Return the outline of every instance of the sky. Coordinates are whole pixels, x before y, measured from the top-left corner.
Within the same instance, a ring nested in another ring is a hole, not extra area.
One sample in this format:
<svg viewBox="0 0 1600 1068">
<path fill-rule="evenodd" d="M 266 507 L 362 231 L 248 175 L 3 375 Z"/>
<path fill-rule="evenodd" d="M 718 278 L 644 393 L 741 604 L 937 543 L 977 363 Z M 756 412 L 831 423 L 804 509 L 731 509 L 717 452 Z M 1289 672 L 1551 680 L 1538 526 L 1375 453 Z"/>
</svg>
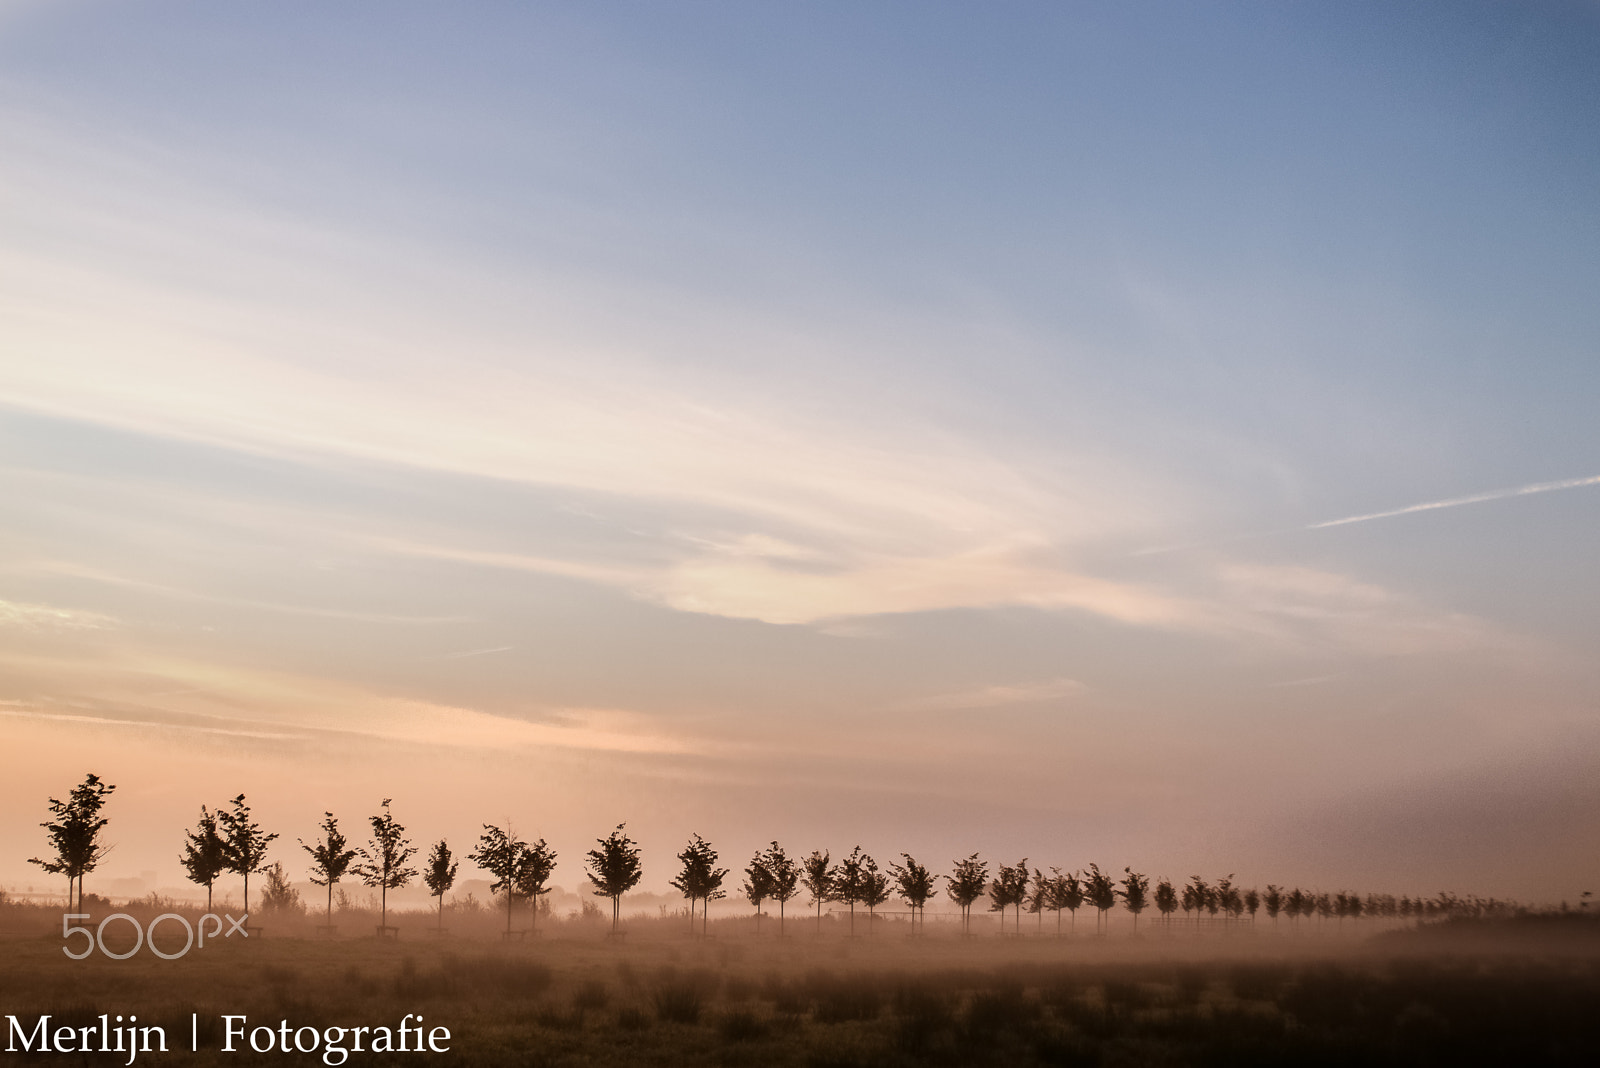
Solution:
<svg viewBox="0 0 1600 1068">
<path fill-rule="evenodd" d="M 176 854 L 199 809 L 245 792 L 293 874 L 324 810 L 357 829 L 385 797 L 416 839 L 469 847 L 484 822 L 550 841 L 562 887 L 579 886 L 581 854 L 620 821 L 644 844 L 645 889 L 663 890 L 684 839 L 700 832 L 736 867 L 766 842 L 946 863 L 960 856 L 1337 889 L 1577 899 L 1600 857 L 1600 571 L 1592 558 L 1600 512 L 1600 8 L 1592 3 L 995 3 L 236 4 L 8 0 L 0 15 L 0 885 L 39 890 L 45 804 L 93 771 L 116 785 L 101 879 L 156 889 L 183 886 Z"/>
</svg>

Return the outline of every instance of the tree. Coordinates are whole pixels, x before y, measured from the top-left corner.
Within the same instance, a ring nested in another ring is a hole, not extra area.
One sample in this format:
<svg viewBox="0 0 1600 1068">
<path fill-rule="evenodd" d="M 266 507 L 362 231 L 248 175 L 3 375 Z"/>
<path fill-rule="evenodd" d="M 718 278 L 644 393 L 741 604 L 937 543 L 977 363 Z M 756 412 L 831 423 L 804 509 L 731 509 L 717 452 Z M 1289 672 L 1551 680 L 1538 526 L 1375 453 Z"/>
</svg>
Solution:
<svg viewBox="0 0 1600 1068">
<path fill-rule="evenodd" d="M 244 878 L 244 912 L 249 915 L 249 875 L 264 868 L 267 846 L 279 837 L 276 833 L 266 834 L 250 817 L 251 810 L 245 803 L 245 794 L 240 794 L 230 802 L 233 811 L 219 811 L 217 815 L 222 826 L 227 856 L 227 869 Z"/>
<path fill-rule="evenodd" d="M 1043 913 L 1050 908 L 1050 879 L 1044 876 L 1039 869 L 1034 869 L 1032 885 L 1028 900 L 1028 912 L 1037 916 L 1037 934 L 1042 935 L 1042 927 Z"/>
<path fill-rule="evenodd" d="M 1219 881 L 1207 903 L 1208 911 L 1214 915 L 1220 910 L 1224 913 L 1225 921 L 1229 916 L 1236 920 L 1243 910 L 1243 906 L 1239 891 L 1233 884 L 1233 875 L 1230 873 Z"/>
<path fill-rule="evenodd" d="M 367 885 L 380 888 L 380 928 L 386 928 L 386 890 L 402 888 L 418 874 L 417 870 L 408 866 L 407 861 L 418 852 L 404 835 L 405 828 L 395 821 L 390 810 L 391 799 L 386 798 L 381 802 L 382 812 L 369 818 L 373 835 L 367 848 L 360 849 L 361 861 L 354 870 Z"/>
<path fill-rule="evenodd" d="M 867 907 L 869 915 L 868 925 L 869 935 L 873 932 L 875 918 L 875 909 L 887 901 L 891 893 L 889 877 L 887 873 L 880 871 L 874 859 L 868 856 L 865 858 L 860 900 Z"/>
<path fill-rule="evenodd" d="M 802 863 L 800 880 L 810 895 L 816 910 L 817 933 L 820 934 L 820 927 L 823 903 L 833 899 L 835 881 L 837 869 L 831 866 L 828 851 L 818 850 L 809 855 Z"/>
<path fill-rule="evenodd" d="M 849 934 L 853 938 L 854 926 L 854 912 L 856 904 L 865 900 L 867 865 L 871 858 L 863 854 L 858 844 L 851 854 L 840 861 L 833 879 L 833 899 L 848 905 L 849 911 Z"/>
<path fill-rule="evenodd" d="M 797 894 L 801 872 L 799 867 L 785 852 L 777 842 L 773 841 L 762 857 L 762 863 L 770 880 L 768 896 L 780 904 L 780 940 L 784 935 L 785 903 Z"/>
<path fill-rule="evenodd" d="M 503 892 L 506 898 L 507 910 L 507 939 L 511 934 L 514 903 L 519 896 L 527 897 L 536 904 L 537 897 L 549 892 L 544 885 L 553 871 L 557 856 L 542 839 L 531 846 L 515 837 L 509 830 L 485 824 L 477 848 L 467 857 L 481 869 L 496 877 L 490 888 L 491 893 Z M 533 907 L 534 919 L 531 923 L 536 922 L 537 907 Z"/>
<path fill-rule="evenodd" d="M 988 890 L 991 900 L 990 911 L 1000 911 L 1001 933 L 1004 934 L 1004 910 L 1014 905 L 1017 910 L 1017 931 L 1020 935 L 1020 919 L 1021 907 L 1026 900 L 1029 883 L 1029 871 L 1026 857 L 1015 866 L 1001 866 L 994 881 L 990 883 Z"/>
<path fill-rule="evenodd" d="M 496 826 L 486 824 L 476 849 L 468 856 L 479 868 L 494 876 L 490 889 L 491 894 L 504 891 L 506 897 L 507 909 L 506 938 L 510 936 L 512 928 L 512 909 L 515 897 L 515 882 L 520 856 L 527 847 L 511 833 Z"/>
<path fill-rule="evenodd" d="M 186 840 L 184 852 L 179 858 L 189 880 L 208 889 L 207 912 L 211 911 L 213 885 L 217 877 L 227 870 L 227 845 L 218 832 L 218 815 L 209 812 L 203 804 L 200 818 L 194 831 L 185 832 Z"/>
<path fill-rule="evenodd" d="M 761 904 L 772 894 L 773 882 L 771 874 L 767 868 L 765 852 L 758 850 L 745 870 L 745 880 L 741 887 L 741 892 L 755 909 L 756 929 L 758 937 L 762 913 Z"/>
<path fill-rule="evenodd" d="M 1263 899 L 1268 916 L 1273 922 L 1276 929 L 1277 919 L 1284 907 L 1284 895 L 1281 888 L 1274 884 L 1269 884 Z"/>
<path fill-rule="evenodd" d="M 1292 930 L 1296 928 L 1298 919 L 1303 916 L 1309 916 L 1311 898 L 1301 888 L 1297 887 L 1286 897 L 1284 910 L 1285 914 L 1289 916 Z"/>
<path fill-rule="evenodd" d="M 550 893 L 551 888 L 546 885 L 556 865 L 557 855 L 542 838 L 532 843 L 522 846 L 515 859 L 510 893 L 527 899 L 530 903 L 530 930 L 536 930 L 539 907 L 539 898 Z"/>
<path fill-rule="evenodd" d="M 1210 887 L 1200 876 L 1194 875 L 1184 889 L 1182 897 L 1182 908 L 1187 913 L 1191 911 L 1195 912 L 1195 922 L 1198 929 L 1200 915 L 1211 895 Z"/>
<path fill-rule="evenodd" d="M 270 914 L 283 913 L 303 913 L 304 909 L 298 891 L 293 888 L 280 861 L 265 868 L 264 872 L 266 883 L 262 896 L 261 905 L 263 912 Z"/>
<path fill-rule="evenodd" d="M 1122 881 L 1123 890 L 1122 895 L 1126 909 L 1134 916 L 1134 931 L 1136 934 L 1138 917 L 1148 904 L 1148 889 L 1149 881 L 1146 875 L 1132 872 L 1129 866 L 1125 871 L 1125 877 Z"/>
<path fill-rule="evenodd" d="M 327 920 L 331 928 L 333 886 L 345 875 L 357 855 L 357 849 L 347 847 L 347 840 L 339 829 L 335 818 L 331 812 L 325 812 L 325 819 L 321 825 L 323 836 L 314 847 L 299 839 L 302 848 L 313 858 L 311 880 L 314 885 L 327 887 Z"/>
<path fill-rule="evenodd" d="M 626 835 L 625 824 L 620 824 L 605 838 L 597 840 L 597 848 L 588 852 L 587 857 L 589 862 L 587 875 L 594 888 L 593 894 L 610 898 L 613 908 L 612 934 L 616 935 L 620 920 L 620 896 L 636 887 L 642 876 L 639 845 Z"/>
<path fill-rule="evenodd" d="M 83 901 L 83 876 L 94 870 L 109 848 L 100 843 L 99 836 L 109 820 L 98 815 L 107 797 L 115 790 L 115 786 L 104 782 L 95 774 L 89 773 L 83 783 L 73 788 L 65 802 L 49 797 L 47 810 L 54 819 L 41 822 L 56 856 L 54 860 L 30 858 L 29 863 L 37 865 L 50 874 L 65 875 L 68 879 L 68 908 L 72 910 L 74 883 L 77 889 L 77 908 L 81 910 Z"/>
<path fill-rule="evenodd" d="M 669 884 L 680 890 L 690 903 L 691 932 L 693 928 L 695 901 L 704 901 L 702 935 L 707 932 L 709 901 L 726 895 L 720 888 L 723 880 L 728 873 L 728 869 L 715 867 L 719 854 L 700 835 L 694 834 L 684 850 L 677 855 L 682 865 L 680 872 Z"/>
<path fill-rule="evenodd" d="M 1107 912 L 1115 906 L 1117 894 L 1114 883 L 1108 875 L 1101 873 L 1096 864 L 1090 864 L 1084 880 L 1085 898 L 1088 903 L 1097 909 L 1097 933 L 1102 933 L 1102 926 L 1108 922 Z"/>
<path fill-rule="evenodd" d="M 1075 934 L 1075 921 L 1076 911 L 1085 902 L 1085 887 L 1077 872 L 1063 876 L 1059 869 L 1053 868 L 1057 875 L 1052 887 L 1052 907 L 1057 910 L 1059 935 L 1059 911 L 1064 908 L 1069 911 L 1071 918 L 1071 932 Z"/>
<path fill-rule="evenodd" d="M 1252 888 L 1243 894 L 1242 903 L 1244 909 L 1251 915 L 1253 928 L 1256 914 L 1261 905 L 1261 895 L 1256 889 Z"/>
<path fill-rule="evenodd" d="M 1154 897 L 1155 904 L 1168 928 L 1170 929 L 1171 914 L 1178 908 L 1178 896 L 1170 880 L 1163 877 L 1157 884 Z"/>
<path fill-rule="evenodd" d="M 925 908 L 927 901 L 936 895 L 935 883 L 938 877 L 933 875 L 908 854 L 901 853 L 906 865 L 892 865 L 890 870 L 900 894 L 911 910 L 914 922 L 925 927 Z"/>
<path fill-rule="evenodd" d="M 442 919 L 443 897 L 453 886 L 457 876 L 459 866 L 445 840 L 441 839 L 430 849 L 423 873 L 423 880 L 432 895 L 438 899 L 438 930 L 442 932 Z"/>
<path fill-rule="evenodd" d="M 952 873 L 947 879 L 947 894 L 962 912 L 963 935 L 970 935 L 970 915 L 972 903 L 984 895 L 988 880 L 988 864 L 978 860 L 978 854 L 974 853 L 964 860 L 955 861 Z"/>
</svg>

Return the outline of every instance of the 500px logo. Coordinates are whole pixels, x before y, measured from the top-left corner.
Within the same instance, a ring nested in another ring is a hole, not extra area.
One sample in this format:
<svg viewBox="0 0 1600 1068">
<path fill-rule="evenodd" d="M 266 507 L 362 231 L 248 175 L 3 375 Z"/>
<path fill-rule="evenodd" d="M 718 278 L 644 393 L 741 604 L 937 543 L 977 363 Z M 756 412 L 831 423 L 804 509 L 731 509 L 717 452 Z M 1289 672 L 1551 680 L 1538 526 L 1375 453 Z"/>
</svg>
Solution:
<svg viewBox="0 0 1600 1068">
<path fill-rule="evenodd" d="M 226 939 L 237 933 L 248 939 L 247 913 L 239 917 L 206 913 L 200 917 L 197 925 L 191 925 L 187 918 L 175 913 L 168 913 L 157 916 L 144 928 L 135 917 L 124 913 L 107 915 L 92 932 L 88 926 L 73 926 L 73 921 L 91 919 L 90 914 L 63 914 L 63 940 L 70 942 L 78 935 L 84 938 L 82 951 L 76 953 L 72 945 L 62 946 L 65 955 L 76 960 L 86 959 L 97 950 L 109 959 L 122 960 L 132 957 L 145 945 L 151 953 L 165 960 L 175 960 L 183 957 L 195 948 L 204 949 L 208 937 L 215 941 L 218 935 Z M 124 921 L 132 927 L 135 938 L 132 948 L 116 953 L 105 944 L 106 927 L 114 921 Z M 180 924 L 186 934 L 183 947 L 175 952 L 165 952 L 155 944 L 155 932 L 163 922 Z M 213 921 L 214 927 L 208 932 L 206 921 Z M 224 919 L 229 926 L 223 934 Z"/>
</svg>

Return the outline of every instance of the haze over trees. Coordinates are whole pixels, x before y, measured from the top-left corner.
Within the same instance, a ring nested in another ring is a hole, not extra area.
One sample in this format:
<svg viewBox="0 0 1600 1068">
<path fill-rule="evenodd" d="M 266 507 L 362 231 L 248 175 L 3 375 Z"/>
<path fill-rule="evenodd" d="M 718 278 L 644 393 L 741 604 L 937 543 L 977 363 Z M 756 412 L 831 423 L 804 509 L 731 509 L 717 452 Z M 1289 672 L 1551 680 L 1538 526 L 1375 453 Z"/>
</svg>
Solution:
<svg viewBox="0 0 1600 1068">
<path fill-rule="evenodd" d="M 109 848 L 100 842 L 100 834 L 110 820 L 99 813 L 115 786 L 104 782 L 95 774 L 89 773 L 83 783 L 73 788 L 66 801 L 48 798 L 48 811 L 52 818 L 40 824 L 46 831 L 54 855 L 53 859 L 30 858 L 29 862 L 42 868 L 46 873 L 66 876 L 68 880 L 68 907 L 81 909 L 83 901 L 83 877 L 94 870 Z M 73 905 L 73 885 L 76 884 L 77 904 Z"/>
<path fill-rule="evenodd" d="M 625 824 L 618 824 L 611 834 L 597 841 L 597 848 L 588 852 L 587 876 L 594 888 L 594 895 L 610 898 L 612 906 L 612 935 L 616 934 L 619 924 L 621 896 L 634 888 L 642 877 L 640 851 L 636 843 L 625 834 Z"/>
<path fill-rule="evenodd" d="M 337 820 L 331 812 L 325 812 L 325 817 L 320 826 L 322 835 L 315 845 L 309 845 L 300 839 L 299 843 L 312 859 L 310 880 L 314 885 L 327 887 L 326 923 L 332 925 L 333 888 L 349 870 L 357 855 L 357 850 L 350 846 L 338 827 Z"/>
<path fill-rule="evenodd" d="M 1055 911 L 1058 937 L 1063 909 L 1073 913 L 1086 902 L 1098 909 L 1096 932 L 1108 929 L 1108 915 L 1120 898 L 1132 917 L 1135 937 L 1140 916 L 1152 903 L 1170 927 L 1174 911 L 1222 917 L 1223 932 L 1255 921 L 1262 907 L 1273 921 L 1287 914 L 1293 935 L 1301 919 L 1315 920 L 1318 928 L 1359 924 L 1367 917 L 1422 920 L 1442 917 L 1508 915 L 1509 903 L 1443 894 L 1431 899 L 1375 894 L 1312 892 L 1268 883 L 1265 892 L 1237 886 L 1231 873 L 1210 884 L 1197 874 L 1180 890 L 1163 876 L 1150 891 L 1151 878 L 1126 866 L 1119 885 L 1092 863 L 1083 873 L 1029 869 L 1026 860 L 1000 867 L 993 881 L 976 853 L 954 863 L 946 891 L 959 910 L 962 935 L 971 935 L 971 906 L 987 893 L 1005 934 L 1005 910 L 1016 908 L 1011 935 L 1020 934 L 1023 904 L 1043 923 L 1044 910 Z M 753 904 L 758 935 L 766 901 L 779 902 L 781 937 L 786 905 L 802 886 L 811 892 L 820 931 L 822 903 L 833 900 L 848 907 L 852 935 L 856 906 L 866 908 L 872 930 L 877 910 L 897 891 L 909 908 L 911 934 L 921 933 L 938 878 L 907 853 L 885 871 L 858 845 L 836 865 L 819 849 L 798 864 L 774 841 L 751 857 L 740 892 Z M 268 873 L 262 909 L 281 913 L 305 911 L 281 863 L 266 865 L 266 849 L 279 835 L 263 831 L 240 793 L 227 810 L 211 811 L 204 804 L 179 858 L 190 880 L 207 888 L 207 910 L 213 905 L 215 879 L 226 870 L 245 879 L 245 907 L 248 915 L 250 874 Z M 324 813 L 320 839 L 298 842 L 312 859 L 311 883 L 327 888 L 326 917 L 332 919 L 333 885 L 349 869 L 383 892 L 377 899 L 381 933 L 387 930 L 387 890 L 401 888 L 419 873 L 407 863 L 416 853 L 384 798 L 381 813 L 372 817 L 373 839 L 368 849 L 351 849 L 332 813 Z M 51 819 L 43 824 L 57 853 L 53 859 L 29 858 L 52 874 L 68 874 L 68 908 L 84 906 L 83 877 L 107 851 L 99 839 L 108 821 L 100 812 L 113 787 L 91 775 L 64 800 L 49 799 Z M 494 877 L 490 892 L 506 894 L 506 934 L 511 935 L 516 900 L 530 900 L 535 920 L 557 857 L 542 839 L 531 846 L 487 823 L 472 860 Z M 636 888 L 642 876 L 639 847 L 620 824 L 589 853 L 586 872 L 595 894 L 612 900 L 612 933 L 619 931 L 621 898 Z M 717 852 L 697 833 L 678 856 L 682 868 L 671 883 L 688 897 L 692 932 L 698 907 L 700 936 L 708 932 L 710 902 L 725 896 Z M 422 879 L 434 899 L 435 929 L 442 931 L 446 894 L 455 886 L 459 863 L 443 838 L 430 849 Z M 462 907 L 469 913 L 478 908 L 469 895 Z M 584 900 L 584 915 L 599 911 Z"/>
</svg>

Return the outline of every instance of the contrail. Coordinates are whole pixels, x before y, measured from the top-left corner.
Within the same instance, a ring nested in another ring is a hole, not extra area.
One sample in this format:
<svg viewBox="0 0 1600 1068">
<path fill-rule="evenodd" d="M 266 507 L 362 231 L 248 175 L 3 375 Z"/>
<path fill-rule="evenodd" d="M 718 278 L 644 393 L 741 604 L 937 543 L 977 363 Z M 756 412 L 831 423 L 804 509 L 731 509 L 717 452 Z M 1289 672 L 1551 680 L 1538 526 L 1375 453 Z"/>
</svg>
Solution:
<svg viewBox="0 0 1600 1068">
<path fill-rule="evenodd" d="M 1395 509 L 1317 522 L 1298 527 L 1236 535 L 1211 541 L 1153 547 L 1136 551 L 1131 556 L 1157 555 L 1238 541 L 1262 539 L 1300 531 L 1317 530 L 1422 512 L 1561 490 L 1600 485 L 1600 475 L 1545 482 L 1422 503 Z"/>
<path fill-rule="evenodd" d="M 1347 517 L 1310 524 L 1300 529 L 1315 530 L 1420 512 L 1434 510 L 1528 495 L 1600 484 L 1600 475 L 1580 478 L 1538 483 L 1524 486 L 1423 503 L 1396 509 Z"/>
</svg>

